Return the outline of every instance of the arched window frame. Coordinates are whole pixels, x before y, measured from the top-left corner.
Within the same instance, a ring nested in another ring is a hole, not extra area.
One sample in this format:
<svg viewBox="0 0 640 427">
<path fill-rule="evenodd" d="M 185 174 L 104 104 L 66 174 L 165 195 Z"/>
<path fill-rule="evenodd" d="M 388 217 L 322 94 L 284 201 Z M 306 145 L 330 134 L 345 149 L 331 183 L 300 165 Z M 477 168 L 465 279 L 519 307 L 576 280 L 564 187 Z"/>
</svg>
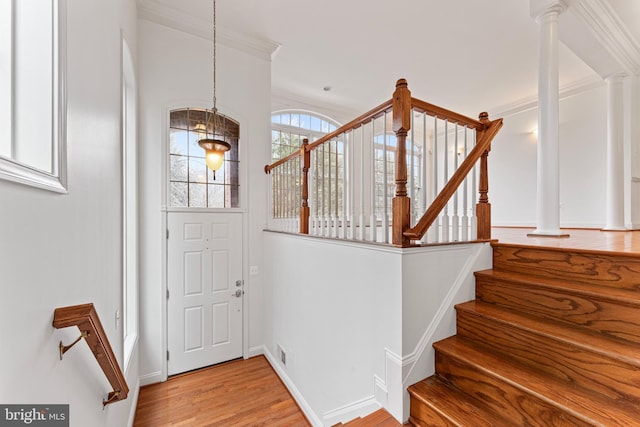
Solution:
<svg viewBox="0 0 640 427">
<path fill-rule="evenodd" d="M 305 137 L 312 142 L 337 129 L 340 125 L 337 121 L 327 116 L 309 110 L 291 109 L 274 111 L 271 116 L 272 142 L 272 161 L 276 161 L 286 156 L 299 149 Z M 275 141 L 288 141 L 286 143 Z"/>
</svg>

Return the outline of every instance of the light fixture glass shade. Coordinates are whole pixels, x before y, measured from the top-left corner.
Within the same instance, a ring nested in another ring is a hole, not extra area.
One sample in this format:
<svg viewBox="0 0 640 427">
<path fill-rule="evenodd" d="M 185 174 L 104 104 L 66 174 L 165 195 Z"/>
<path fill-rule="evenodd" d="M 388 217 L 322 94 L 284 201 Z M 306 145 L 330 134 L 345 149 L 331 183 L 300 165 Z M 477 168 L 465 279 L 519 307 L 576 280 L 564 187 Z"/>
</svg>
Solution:
<svg viewBox="0 0 640 427">
<path fill-rule="evenodd" d="M 225 141 L 217 139 L 202 139 L 197 142 L 205 151 L 205 161 L 208 168 L 215 172 L 222 166 L 224 159 L 224 152 L 229 151 L 231 147 L 230 144 Z"/>
</svg>

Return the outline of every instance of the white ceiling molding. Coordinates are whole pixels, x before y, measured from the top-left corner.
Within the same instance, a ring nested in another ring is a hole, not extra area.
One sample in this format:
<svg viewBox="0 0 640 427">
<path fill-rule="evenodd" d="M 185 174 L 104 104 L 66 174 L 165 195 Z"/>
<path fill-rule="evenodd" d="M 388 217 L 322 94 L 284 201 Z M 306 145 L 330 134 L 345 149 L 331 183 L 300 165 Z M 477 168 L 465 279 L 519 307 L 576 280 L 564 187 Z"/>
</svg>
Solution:
<svg viewBox="0 0 640 427">
<path fill-rule="evenodd" d="M 488 110 L 492 119 L 509 117 L 523 112 L 535 109 L 538 107 L 538 101 L 537 96 L 531 96 L 506 105 L 501 106 Z M 593 89 L 604 85 L 604 81 L 596 75 L 595 77 L 588 78 L 560 87 L 559 92 L 559 99 L 563 100 L 570 97 Z"/>
<path fill-rule="evenodd" d="M 574 2 L 571 6 L 569 10 L 577 16 L 589 29 L 593 35 L 607 52 L 617 61 L 622 71 L 631 74 L 640 75 L 640 47 L 629 31 L 608 2 L 607 0 L 580 0 Z"/>
<path fill-rule="evenodd" d="M 212 39 L 212 34 L 211 21 L 190 15 L 179 9 L 175 9 L 160 3 L 155 0 L 137 0 L 138 10 L 138 17 L 181 31 L 203 38 L 210 40 Z M 233 48 L 257 57 L 270 61 L 275 57 L 281 45 L 278 43 L 267 39 L 253 38 L 246 35 L 234 32 L 218 25 L 217 31 L 218 41 L 222 45 Z"/>
</svg>

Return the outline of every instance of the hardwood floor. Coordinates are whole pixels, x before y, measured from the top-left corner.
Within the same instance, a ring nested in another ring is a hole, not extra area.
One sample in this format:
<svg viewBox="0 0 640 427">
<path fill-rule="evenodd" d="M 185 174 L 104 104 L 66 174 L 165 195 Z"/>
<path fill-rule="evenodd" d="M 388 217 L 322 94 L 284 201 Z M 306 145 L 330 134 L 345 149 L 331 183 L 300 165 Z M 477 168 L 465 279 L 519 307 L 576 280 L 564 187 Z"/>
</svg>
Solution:
<svg viewBox="0 0 640 427">
<path fill-rule="evenodd" d="M 530 237 L 526 235 L 532 232 L 534 228 L 506 227 L 492 227 L 492 238 L 497 240 L 501 243 L 509 243 L 533 246 L 543 246 L 561 248 L 583 249 L 608 252 L 631 253 L 640 253 L 640 231 L 602 231 L 598 229 L 562 229 L 562 232 L 569 234 L 569 237 L 560 238 L 552 237 Z"/>
<path fill-rule="evenodd" d="M 185 426 L 191 427 L 210 426 L 279 426 L 286 427 L 311 426 L 266 359 L 262 355 L 246 360 L 237 360 L 172 377 L 167 382 L 146 386 L 140 389 L 134 425 L 138 427 Z"/>
</svg>

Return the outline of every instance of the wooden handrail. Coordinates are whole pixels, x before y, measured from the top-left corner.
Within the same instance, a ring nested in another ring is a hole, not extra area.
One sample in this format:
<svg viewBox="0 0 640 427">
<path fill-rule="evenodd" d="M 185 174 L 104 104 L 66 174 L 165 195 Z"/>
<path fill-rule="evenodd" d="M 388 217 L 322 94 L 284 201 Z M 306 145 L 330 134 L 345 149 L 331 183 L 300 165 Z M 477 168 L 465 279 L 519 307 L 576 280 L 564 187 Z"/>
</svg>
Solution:
<svg viewBox="0 0 640 427">
<path fill-rule="evenodd" d="M 103 401 L 103 405 L 105 405 L 126 399 L 129 391 L 126 381 L 117 361 L 93 304 L 89 303 L 80 305 L 56 308 L 54 314 L 53 326 L 59 329 L 73 326 L 77 326 L 81 333 L 79 339 L 69 346 L 63 346 L 60 341 L 60 353 L 62 359 L 62 354 L 82 338 L 84 338 L 99 364 L 113 389 Z"/>
<path fill-rule="evenodd" d="M 499 119 L 492 121 L 488 121 L 488 116 L 486 116 L 486 129 L 482 131 L 476 145 L 448 181 L 415 226 L 405 231 L 404 236 L 412 240 L 418 240 L 422 238 L 428 229 L 436 219 L 438 215 L 449 201 L 476 163 L 484 154 L 488 152 L 492 141 L 502 126 L 503 119 Z"/>
<path fill-rule="evenodd" d="M 476 164 L 480 161 L 479 188 L 480 197 L 476 206 L 477 228 L 477 240 L 490 240 L 491 214 L 491 206 L 488 200 L 488 155 L 492 141 L 502 126 L 502 119 L 490 121 L 486 113 L 481 113 L 478 120 L 463 115 L 412 97 L 405 79 L 398 79 L 392 99 L 383 103 L 312 143 L 305 142 L 300 149 L 264 168 L 267 175 L 273 169 L 299 157 L 301 166 L 299 224 L 299 231 L 303 234 L 309 234 L 309 182 L 310 152 L 320 146 L 365 125 L 378 118 L 392 112 L 393 131 L 396 137 L 395 172 L 395 196 L 392 201 L 391 243 L 396 246 L 403 247 L 411 246 L 412 241 L 420 240 L 435 221 Z M 408 174 L 406 141 L 411 128 L 413 112 L 419 112 L 475 131 L 477 143 L 463 161 L 452 175 L 415 226 L 411 227 L 411 200 L 407 190 Z M 347 224 L 346 214 L 342 219 L 342 224 Z M 375 227 L 371 233 L 375 237 Z"/>
<path fill-rule="evenodd" d="M 480 131 L 485 129 L 485 124 L 478 120 L 473 119 L 452 111 L 429 103 L 416 98 L 411 98 L 411 106 L 417 110 L 432 116 L 436 116 L 441 119 L 447 119 L 451 122 L 457 123 Z"/>
</svg>

